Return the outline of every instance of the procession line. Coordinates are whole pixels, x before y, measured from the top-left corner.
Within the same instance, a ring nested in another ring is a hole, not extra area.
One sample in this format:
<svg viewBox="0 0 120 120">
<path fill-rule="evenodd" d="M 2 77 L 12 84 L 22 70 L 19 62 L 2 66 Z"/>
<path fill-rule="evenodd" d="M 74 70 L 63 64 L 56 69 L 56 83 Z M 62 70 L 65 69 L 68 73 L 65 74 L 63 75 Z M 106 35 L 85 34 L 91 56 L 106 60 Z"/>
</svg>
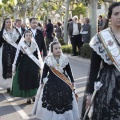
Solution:
<svg viewBox="0 0 120 120">
<path fill-rule="evenodd" d="M 12 98 L 7 94 L 5 93 L 3 94 L 7 101 L 12 102 L 10 103 L 20 115 L 22 118 L 22 119 L 27 120 L 31 118 L 17 105 L 17 103 L 11 101 L 14 101 L 13 98 Z"/>
</svg>

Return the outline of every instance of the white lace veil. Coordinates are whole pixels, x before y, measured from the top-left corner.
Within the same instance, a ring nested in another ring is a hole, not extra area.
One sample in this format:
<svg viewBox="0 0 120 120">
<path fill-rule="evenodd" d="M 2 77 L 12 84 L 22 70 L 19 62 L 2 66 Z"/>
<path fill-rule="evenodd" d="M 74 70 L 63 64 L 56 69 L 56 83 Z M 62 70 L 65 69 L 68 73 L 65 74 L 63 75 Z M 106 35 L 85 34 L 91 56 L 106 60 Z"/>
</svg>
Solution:
<svg viewBox="0 0 120 120">
<path fill-rule="evenodd" d="M 31 43 L 32 42 L 34 42 L 36 45 L 38 54 L 38 58 L 40 62 L 41 66 L 41 69 L 43 69 L 44 64 L 42 58 L 37 44 L 33 36 L 32 37 Z M 24 37 L 24 33 L 18 45 L 18 48 L 20 51 L 20 47 L 23 42 L 24 42 L 25 38 Z"/>
</svg>

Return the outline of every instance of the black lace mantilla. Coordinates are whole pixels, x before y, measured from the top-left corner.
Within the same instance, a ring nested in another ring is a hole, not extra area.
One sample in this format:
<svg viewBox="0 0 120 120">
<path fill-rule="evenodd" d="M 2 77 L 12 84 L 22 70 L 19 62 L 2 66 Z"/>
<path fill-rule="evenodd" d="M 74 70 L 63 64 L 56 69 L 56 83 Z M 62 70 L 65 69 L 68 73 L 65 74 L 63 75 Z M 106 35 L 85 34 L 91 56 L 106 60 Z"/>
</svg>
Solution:
<svg viewBox="0 0 120 120">
<path fill-rule="evenodd" d="M 3 77 L 4 79 L 11 78 L 12 78 L 12 66 L 14 59 L 16 51 L 16 48 L 15 48 L 9 44 L 7 44 L 7 43 L 3 45 L 2 58 L 3 72 Z"/>
<path fill-rule="evenodd" d="M 62 114 L 66 111 L 72 110 L 73 106 L 72 108 L 72 102 L 73 98 L 72 95 L 72 91 L 68 86 L 67 84 L 63 82 L 58 78 L 54 76 L 52 76 L 46 84 L 43 91 L 42 103 L 42 107 L 46 108 L 50 111 L 54 111 L 58 114 Z"/>
</svg>

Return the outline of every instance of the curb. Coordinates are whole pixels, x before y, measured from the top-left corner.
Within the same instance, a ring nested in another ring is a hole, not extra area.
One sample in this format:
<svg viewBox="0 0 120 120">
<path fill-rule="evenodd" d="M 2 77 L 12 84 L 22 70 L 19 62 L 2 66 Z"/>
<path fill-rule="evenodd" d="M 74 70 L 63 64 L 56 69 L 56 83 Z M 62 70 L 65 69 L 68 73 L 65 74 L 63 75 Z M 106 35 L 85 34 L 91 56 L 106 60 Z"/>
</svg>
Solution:
<svg viewBox="0 0 120 120">
<path fill-rule="evenodd" d="M 90 59 L 88 58 L 83 58 L 79 56 L 71 56 L 71 54 L 65 54 L 67 57 L 73 60 L 81 61 L 90 63 Z"/>
</svg>

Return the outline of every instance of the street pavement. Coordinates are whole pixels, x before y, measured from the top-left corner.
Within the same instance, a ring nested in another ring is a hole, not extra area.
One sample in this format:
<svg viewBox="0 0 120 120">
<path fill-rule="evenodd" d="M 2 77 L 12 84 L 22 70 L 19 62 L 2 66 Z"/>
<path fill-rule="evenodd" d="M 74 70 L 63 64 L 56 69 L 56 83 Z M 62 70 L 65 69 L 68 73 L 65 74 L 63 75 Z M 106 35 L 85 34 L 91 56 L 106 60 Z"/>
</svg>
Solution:
<svg viewBox="0 0 120 120">
<path fill-rule="evenodd" d="M 6 91 L 1 88 L 0 89 L 0 120 L 26 120 L 24 119 L 31 120 L 39 120 L 35 118 L 36 117 L 31 115 L 31 111 L 33 106 L 33 101 L 31 105 L 26 104 L 26 99 L 21 98 L 17 97 L 11 97 Z M 70 61 L 71 69 L 72 67 L 73 74 L 75 81 L 76 91 L 79 97 L 78 104 L 80 112 L 81 114 L 81 106 L 84 92 L 87 78 L 88 78 L 89 71 L 89 67 L 90 63 L 89 59 L 84 59 L 77 56 L 74 56 L 74 57 L 70 55 L 67 55 Z"/>
</svg>

